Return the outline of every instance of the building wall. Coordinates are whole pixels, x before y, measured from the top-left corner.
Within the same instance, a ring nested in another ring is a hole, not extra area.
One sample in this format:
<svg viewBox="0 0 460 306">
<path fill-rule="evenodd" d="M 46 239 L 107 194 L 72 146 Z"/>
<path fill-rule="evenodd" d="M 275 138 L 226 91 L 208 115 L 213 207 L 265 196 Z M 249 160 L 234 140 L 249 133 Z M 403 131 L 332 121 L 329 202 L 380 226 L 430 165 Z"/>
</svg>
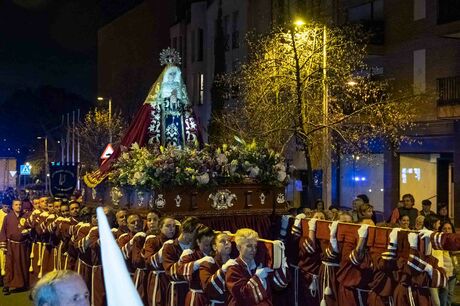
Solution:
<svg viewBox="0 0 460 306">
<path fill-rule="evenodd" d="M 184 18 L 170 27 L 171 45 L 185 37 L 186 45 L 182 47 L 182 56 L 186 59 L 182 66 L 186 80 L 187 88 L 201 127 L 206 142 L 207 139 L 207 129 L 211 112 L 211 90 L 214 77 L 214 41 L 216 22 L 219 6 L 219 1 L 196 1 L 190 4 L 190 18 Z M 251 31 L 260 33 L 268 30 L 271 26 L 271 1 L 263 0 L 222 0 L 222 20 L 224 31 L 227 36 L 228 47 L 225 53 L 226 72 L 234 71 L 247 58 L 247 47 L 245 43 L 245 34 Z M 199 31 L 203 32 L 203 59 L 196 58 L 200 47 Z"/>
<path fill-rule="evenodd" d="M 437 106 L 436 79 L 439 78 L 460 75 L 460 40 L 447 37 L 440 33 L 460 32 L 460 24 L 456 23 L 445 26 L 437 25 L 437 12 L 436 1 L 413 0 L 409 1 L 385 0 L 385 74 L 407 84 L 414 84 L 414 76 L 422 67 L 416 65 L 417 60 L 413 59 L 420 50 L 425 50 L 425 58 L 421 66 L 425 65 L 425 72 L 423 78 L 425 82 L 426 93 L 430 95 L 428 105 L 420 112 L 419 121 L 437 120 L 438 116 Z"/>
<path fill-rule="evenodd" d="M 159 61 L 159 55 L 161 50 L 169 46 L 169 27 L 174 19 L 174 1 L 166 1 L 146 0 L 139 5 L 100 29 L 98 33 L 98 95 L 112 98 L 114 110 L 121 109 L 125 115 L 129 117 L 133 115 L 144 101 L 149 89 L 160 73 L 161 69 Z"/>
</svg>

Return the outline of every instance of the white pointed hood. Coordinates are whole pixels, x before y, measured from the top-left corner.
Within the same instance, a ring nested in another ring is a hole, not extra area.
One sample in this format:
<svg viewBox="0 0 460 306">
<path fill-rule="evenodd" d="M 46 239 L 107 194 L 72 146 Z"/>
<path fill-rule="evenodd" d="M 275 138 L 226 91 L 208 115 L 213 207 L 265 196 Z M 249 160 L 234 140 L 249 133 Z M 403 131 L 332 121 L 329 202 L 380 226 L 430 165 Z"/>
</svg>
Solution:
<svg viewBox="0 0 460 306">
<path fill-rule="evenodd" d="M 112 233 L 102 207 L 98 207 L 97 212 L 98 226 L 100 241 L 104 279 L 106 291 L 107 303 L 108 306 L 120 306 L 124 305 L 137 306 L 144 306 L 135 287 L 126 266 L 124 259 Z"/>
</svg>

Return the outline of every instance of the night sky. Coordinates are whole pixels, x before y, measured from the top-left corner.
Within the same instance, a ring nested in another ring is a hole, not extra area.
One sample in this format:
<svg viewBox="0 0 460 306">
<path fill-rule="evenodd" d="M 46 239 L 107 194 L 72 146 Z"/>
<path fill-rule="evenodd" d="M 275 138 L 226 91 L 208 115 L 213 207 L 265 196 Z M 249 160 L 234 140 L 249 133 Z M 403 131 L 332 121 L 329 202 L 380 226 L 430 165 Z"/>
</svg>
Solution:
<svg viewBox="0 0 460 306">
<path fill-rule="evenodd" d="M 79 108 L 81 103 L 83 108 L 94 102 L 96 95 L 96 62 L 97 28 L 100 23 L 99 14 L 99 0 L 28 0 L 0 1 L 0 137 L 9 139 L 0 143 L 0 157 L 8 146 L 21 146 L 30 144 L 31 140 L 45 132 L 59 121 L 63 112 Z M 51 116 L 49 112 L 60 111 Z"/>
<path fill-rule="evenodd" d="M 21 0 L 19 1 L 3 1 L 0 8 L 0 103 L 16 89 L 27 86 L 53 85 L 59 88 L 64 88 L 90 99 L 95 95 L 96 48 L 97 30 L 97 1 L 80 0 L 76 1 L 32 0 Z"/>
</svg>

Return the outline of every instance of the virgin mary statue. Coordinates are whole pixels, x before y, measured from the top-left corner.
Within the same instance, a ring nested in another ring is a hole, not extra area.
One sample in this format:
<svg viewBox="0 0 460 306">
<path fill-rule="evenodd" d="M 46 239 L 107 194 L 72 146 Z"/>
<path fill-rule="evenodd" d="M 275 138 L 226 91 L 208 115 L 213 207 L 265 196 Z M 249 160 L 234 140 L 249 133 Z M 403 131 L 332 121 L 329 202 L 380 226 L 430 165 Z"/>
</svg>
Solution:
<svg viewBox="0 0 460 306">
<path fill-rule="evenodd" d="M 133 143 L 137 143 L 141 147 L 147 144 L 155 146 L 166 146 L 170 145 L 180 148 L 195 145 L 200 141 L 197 125 L 184 83 L 181 74 L 181 69 L 176 65 L 180 65 L 180 58 L 178 52 L 173 49 L 169 48 L 162 51 L 160 55 L 160 60 L 161 64 L 166 66 L 151 88 L 143 104 L 137 113 L 127 132 L 114 152 L 100 167 L 97 171 L 85 175 L 84 179 L 86 184 L 90 187 L 98 185 L 108 174 L 112 164 L 119 156 L 123 148 L 129 148 Z"/>
</svg>

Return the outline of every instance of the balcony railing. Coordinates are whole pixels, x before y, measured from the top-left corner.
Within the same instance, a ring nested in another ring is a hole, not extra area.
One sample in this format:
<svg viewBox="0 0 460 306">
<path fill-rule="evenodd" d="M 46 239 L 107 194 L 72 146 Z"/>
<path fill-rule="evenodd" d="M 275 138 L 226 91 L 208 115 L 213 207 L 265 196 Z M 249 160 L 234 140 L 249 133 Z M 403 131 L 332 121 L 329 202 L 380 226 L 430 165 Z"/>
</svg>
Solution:
<svg viewBox="0 0 460 306">
<path fill-rule="evenodd" d="M 438 0 L 438 6 L 437 4 L 438 11 L 437 22 L 438 24 L 442 24 L 460 20 L 460 1 L 458 0 Z"/>
<path fill-rule="evenodd" d="M 437 79 L 438 106 L 455 105 L 460 105 L 460 76 L 441 78 Z"/>
</svg>

